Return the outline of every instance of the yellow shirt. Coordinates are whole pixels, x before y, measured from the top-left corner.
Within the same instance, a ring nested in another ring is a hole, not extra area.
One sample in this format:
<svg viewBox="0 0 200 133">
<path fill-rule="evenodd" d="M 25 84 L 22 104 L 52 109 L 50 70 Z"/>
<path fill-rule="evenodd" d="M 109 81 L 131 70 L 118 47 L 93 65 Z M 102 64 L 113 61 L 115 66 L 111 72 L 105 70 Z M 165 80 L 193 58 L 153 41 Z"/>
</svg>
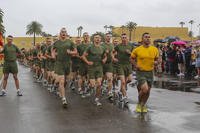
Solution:
<svg viewBox="0 0 200 133">
<path fill-rule="evenodd" d="M 141 71 L 152 71 L 154 68 L 154 64 L 155 58 L 158 58 L 159 57 L 159 53 L 157 48 L 153 46 L 145 47 L 142 45 L 138 47 L 132 51 L 131 56 L 132 58 L 136 58 L 137 64 L 137 65 Z"/>
</svg>

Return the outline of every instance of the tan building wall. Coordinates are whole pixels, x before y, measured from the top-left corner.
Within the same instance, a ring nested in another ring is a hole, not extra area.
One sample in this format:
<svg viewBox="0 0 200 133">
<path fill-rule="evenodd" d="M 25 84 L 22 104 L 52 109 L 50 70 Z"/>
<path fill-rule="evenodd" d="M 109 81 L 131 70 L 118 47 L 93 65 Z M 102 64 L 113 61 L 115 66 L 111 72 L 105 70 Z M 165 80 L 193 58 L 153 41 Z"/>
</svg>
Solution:
<svg viewBox="0 0 200 133">
<path fill-rule="evenodd" d="M 163 39 L 168 36 L 177 36 L 181 38 L 179 39 L 186 40 L 190 40 L 190 39 L 188 35 L 188 28 L 174 27 L 146 27 L 138 26 L 135 31 L 135 33 L 133 30 L 132 35 L 132 41 L 137 42 L 137 41 L 141 41 L 141 37 L 144 32 L 149 32 L 151 35 L 152 40 L 159 39 Z M 113 33 L 115 33 L 119 35 L 121 35 L 124 31 L 129 37 L 129 32 L 127 28 L 125 28 L 123 29 L 119 27 L 115 27 L 113 30 Z"/>
<path fill-rule="evenodd" d="M 156 39 L 163 39 L 168 36 L 176 36 L 180 37 L 181 40 L 190 40 L 190 37 L 188 35 L 188 28 L 174 27 L 146 27 L 138 26 L 135 31 L 135 33 L 133 30 L 132 37 L 132 41 L 135 42 L 141 41 L 141 37 L 144 32 L 148 32 L 152 35 L 151 36 L 152 41 Z M 14 44 L 15 44 L 20 48 L 31 48 L 33 43 L 33 37 L 15 37 L 14 40 Z M 121 27 L 116 27 L 113 29 L 113 33 L 120 35 L 124 32 L 129 36 L 129 32 L 128 29 L 125 28 L 123 32 Z M 36 37 L 36 42 L 42 42 L 46 39 L 43 37 Z M 76 39 L 72 38 L 73 41 Z"/>
<path fill-rule="evenodd" d="M 14 44 L 18 46 L 20 49 L 23 48 L 29 49 L 29 48 L 33 47 L 33 37 L 14 37 L 14 41 L 13 39 Z M 45 37 L 36 37 L 36 43 L 40 43 L 45 41 Z M 73 36 L 72 40 L 75 41 L 75 39 Z"/>
<path fill-rule="evenodd" d="M 20 48 L 27 48 L 27 49 L 32 47 L 33 45 L 33 37 L 14 37 L 14 41 L 13 39 L 14 44 L 18 46 Z M 36 43 L 39 42 L 40 43 L 44 41 L 46 39 L 42 37 L 36 37 Z"/>
</svg>

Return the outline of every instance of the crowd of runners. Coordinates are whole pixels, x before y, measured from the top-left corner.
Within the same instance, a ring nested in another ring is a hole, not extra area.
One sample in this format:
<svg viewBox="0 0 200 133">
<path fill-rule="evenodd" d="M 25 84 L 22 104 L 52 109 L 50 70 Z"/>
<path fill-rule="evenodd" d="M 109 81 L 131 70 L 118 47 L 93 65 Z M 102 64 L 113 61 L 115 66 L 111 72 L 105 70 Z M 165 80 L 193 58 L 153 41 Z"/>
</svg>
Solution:
<svg viewBox="0 0 200 133">
<path fill-rule="evenodd" d="M 19 88 L 19 84 L 17 76 L 18 71 L 16 61 L 16 53 L 20 54 L 19 61 L 30 67 L 36 82 L 41 83 L 51 92 L 59 96 L 63 107 L 66 108 L 68 104 L 66 87 L 78 93 L 82 98 L 94 96 L 94 101 L 97 106 L 101 106 L 102 104 L 101 99 L 103 94 L 112 102 L 117 95 L 118 100 L 126 105 L 128 102 L 128 98 L 127 94 L 128 84 L 133 80 L 132 76 L 133 70 L 136 71 L 138 95 L 138 103 L 136 109 L 137 112 L 147 112 L 147 108 L 146 103 L 150 94 L 150 91 L 153 80 L 153 74 L 154 66 L 158 64 L 157 60 L 159 57 L 159 52 L 157 48 L 151 45 L 151 40 L 149 32 L 142 35 L 142 42 L 140 46 L 136 47 L 130 46 L 126 33 L 123 33 L 120 40 L 116 38 L 112 39 L 112 34 L 108 33 L 104 36 L 105 42 L 99 34 L 93 34 L 92 42 L 89 35 L 86 31 L 82 37 L 76 37 L 74 43 L 68 36 L 66 28 L 62 28 L 60 31 L 59 36 L 50 37 L 46 37 L 45 43 L 37 43 L 34 47 L 29 50 L 23 49 L 19 50 L 12 42 L 12 36 L 7 37 L 11 39 L 11 41 L 4 45 L 1 51 L 5 56 L 4 70 L 4 75 L 2 91 L 1 97 L 6 95 L 6 85 L 9 73 L 14 75 L 18 96 L 22 96 L 22 92 Z"/>
</svg>

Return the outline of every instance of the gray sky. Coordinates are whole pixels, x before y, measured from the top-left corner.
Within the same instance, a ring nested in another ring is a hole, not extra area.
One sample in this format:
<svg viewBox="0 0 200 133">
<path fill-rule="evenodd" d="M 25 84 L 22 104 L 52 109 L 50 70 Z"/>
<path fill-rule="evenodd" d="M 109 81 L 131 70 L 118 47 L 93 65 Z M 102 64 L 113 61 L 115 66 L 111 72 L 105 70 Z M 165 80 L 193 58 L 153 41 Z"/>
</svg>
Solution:
<svg viewBox="0 0 200 133">
<path fill-rule="evenodd" d="M 186 26 L 191 27 L 187 22 L 191 19 L 195 21 L 193 28 L 197 36 L 198 30 L 197 26 L 200 22 L 200 0 L 149 0 L 128 0 L 0 0 L 0 8 L 2 8 L 5 13 L 4 18 L 4 24 L 6 28 L 7 32 L 6 34 L 11 34 L 15 36 L 25 36 L 26 30 L 26 25 L 35 20 L 39 22 L 43 25 L 43 31 L 52 34 L 57 34 L 61 27 L 67 27 L 69 35 L 77 35 L 77 27 L 81 25 L 84 28 L 83 31 L 87 31 L 90 33 L 97 31 L 104 31 L 103 25 L 111 25 L 120 26 L 130 21 L 136 22 L 140 26 L 179 26 L 179 22 L 182 21 L 186 22 Z"/>
</svg>

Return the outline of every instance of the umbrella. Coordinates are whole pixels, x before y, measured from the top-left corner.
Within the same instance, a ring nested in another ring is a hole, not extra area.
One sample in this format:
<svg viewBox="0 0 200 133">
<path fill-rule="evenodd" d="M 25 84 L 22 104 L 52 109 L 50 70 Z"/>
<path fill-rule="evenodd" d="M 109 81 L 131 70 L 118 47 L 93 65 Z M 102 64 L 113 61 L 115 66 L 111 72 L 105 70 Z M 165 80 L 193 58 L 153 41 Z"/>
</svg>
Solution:
<svg viewBox="0 0 200 133">
<path fill-rule="evenodd" d="M 154 42 L 163 43 L 165 43 L 167 41 L 163 39 L 157 39 L 155 40 L 154 41 Z"/>
<path fill-rule="evenodd" d="M 196 41 L 194 42 L 200 44 L 200 40 L 198 40 Z"/>
<path fill-rule="evenodd" d="M 164 40 L 169 43 L 180 40 L 180 38 L 176 36 L 169 36 L 164 39 Z"/>
<path fill-rule="evenodd" d="M 176 45 L 180 45 L 178 46 L 182 45 L 186 45 L 186 42 L 182 41 L 176 41 L 172 42 L 172 44 Z"/>
</svg>

